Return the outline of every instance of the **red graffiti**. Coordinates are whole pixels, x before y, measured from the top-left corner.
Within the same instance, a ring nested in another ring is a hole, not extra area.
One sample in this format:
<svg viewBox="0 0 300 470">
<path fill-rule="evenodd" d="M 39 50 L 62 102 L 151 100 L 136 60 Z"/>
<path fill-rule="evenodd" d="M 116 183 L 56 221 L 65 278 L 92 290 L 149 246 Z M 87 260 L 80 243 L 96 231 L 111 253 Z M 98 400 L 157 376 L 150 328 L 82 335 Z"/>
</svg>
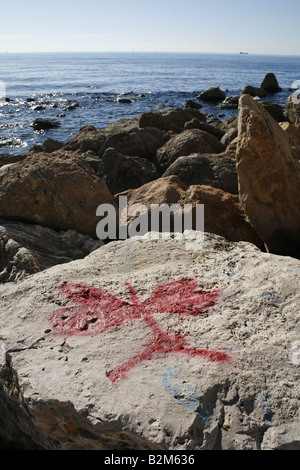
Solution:
<svg viewBox="0 0 300 470">
<path fill-rule="evenodd" d="M 219 295 L 218 291 L 214 290 L 209 292 L 197 288 L 197 281 L 193 279 L 185 279 L 162 284 L 155 288 L 147 300 L 141 302 L 130 283 L 126 284 L 130 294 L 130 302 L 118 298 L 106 291 L 96 288 L 73 283 L 64 283 L 60 289 L 72 302 L 70 306 L 56 310 L 51 319 L 54 329 L 60 333 L 68 335 L 95 335 L 106 332 L 114 327 L 120 327 L 131 320 L 143 319 L 152 332 L 152 339 L 140 353 L 114 370 L 107 373 L 111 381 L 115 383 L 123 379 L 132 368 L 143 361 L 151 359 L 157 354 L 164 354 L 181 353 L 193 356 L 201 356 L 213 362 L 221 362 L 231 358 L 226 354 L 218 351 L 193 348 L 187 344 L 184 335 L 173 333 L 165 333 L 159 326 L 153 314 L 166 312 L 173 314 L 199 316 L 204 314 L 210 308 L 214 306 Z"/>
</svg>

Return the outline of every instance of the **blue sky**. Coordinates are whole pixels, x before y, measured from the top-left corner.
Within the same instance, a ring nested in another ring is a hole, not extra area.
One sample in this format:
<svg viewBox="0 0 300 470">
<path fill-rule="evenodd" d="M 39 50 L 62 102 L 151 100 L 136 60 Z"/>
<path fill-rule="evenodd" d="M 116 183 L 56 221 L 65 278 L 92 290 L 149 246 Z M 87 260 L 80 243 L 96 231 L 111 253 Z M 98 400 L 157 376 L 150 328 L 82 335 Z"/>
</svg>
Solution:
<svg viewBox="0 0 300 470">
<path fill-rule="evenodd" d="M 81 51 L 134 51 L 181 52 L 204 52 L 235 53 L 241 51 L 263 54 L 281 54 L 300 55 L 300 0 L 294 0 L 179 0 L 152 0 L 148 2 L 136 0 L 52 0 L 45 2 L 38 0 L 11 0 L 2 3 L 0 11 L 1 16 L 0 31 L 0 52 Z"/>
</svg>

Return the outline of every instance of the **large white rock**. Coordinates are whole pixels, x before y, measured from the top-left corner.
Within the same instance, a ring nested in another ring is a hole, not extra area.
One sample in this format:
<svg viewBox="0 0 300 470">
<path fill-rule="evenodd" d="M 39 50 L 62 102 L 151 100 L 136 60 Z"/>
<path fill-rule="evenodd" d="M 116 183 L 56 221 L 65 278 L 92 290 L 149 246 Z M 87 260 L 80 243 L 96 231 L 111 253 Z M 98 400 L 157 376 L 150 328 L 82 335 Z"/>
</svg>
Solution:
<svg viewBox="0 0 300 470">
<path fill-rule="evenodd" d="M 7 368 L 16 372 L 20 409 L 25 406 L 33 421 L 26 431 L 40 447 L 66 449 L 123 449 L 160 448 L 181 450 L 224 449 L 279 449 L 300 448 L 299 388 L 300 334 L 298 321 L 300 300 L 299 260 L 263 253 L 249 243 L 230 243 L 217 235 L 205 234 L 205 242 L 202 250 L 186 250 L 185 239 L 150 240 L 146 237 L 111 243 L 95 251 L 84 259 L 53 267 L 18 282 L 0 286 L 1 354 L 6 356 L 6 365 L 2 362 L 0 385 L 4 383 L 0 400 L 12 401 L 12 392 L 7 383 Z M 14 423 L 16 414 L 10 415 L 12 408 L 7 406 L 2 422 Z M 175 289 L 155 290 L 159 285 L 180 280 Z M 74 283 L 99 289 L 82 289 L 79 297 L 79 289 L 62 283 Z M 202 293 L 194 294 L 192 282 L 185 279 L 194 279 Z M 71 314 L 85 317 L 72 322 L 67 319 Z M 54 328 L 59 322 L 66 328 L 62 333 Z M 112 295 L 103 298 L 103 289 Z M 131 296 L 126 282 L 132 285 Z"/>
</svg>

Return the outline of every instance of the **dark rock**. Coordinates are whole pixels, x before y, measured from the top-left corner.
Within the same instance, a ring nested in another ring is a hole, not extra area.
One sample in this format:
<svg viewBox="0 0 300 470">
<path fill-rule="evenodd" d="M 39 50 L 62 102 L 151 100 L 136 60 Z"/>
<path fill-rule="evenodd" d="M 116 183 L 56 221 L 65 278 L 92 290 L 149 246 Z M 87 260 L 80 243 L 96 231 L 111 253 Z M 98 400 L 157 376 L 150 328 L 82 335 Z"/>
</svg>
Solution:
<svg viewBox="0 0 300 470">
<path fill-rule="evenodd" d="M 193 108 L 189 107 L 184 109 L 180 108 L 171 109 L 166 111 L 160 112 L 150 112 L 142 113 L 139 117 L 139 127 L 142 128 L 154 127 L 159 129 L 163 131 L 171 131 L 177 133 L 182 132 L 184 128 L 186 122 L 188 122 L 195 118 L 201 121 L 206 122 L 206 116 L 197 110 Z"/>
<path fill-rule="evenodd" d="M 166 144 L 157 151 L 157 159 L 162 171 L 165 171 L 178 157 L 190 155 L 196 153 L 219 153 L 224 152 L 225 148 L 216 137 L 204 131 L 197 129 L 191 129 L 183 131 L 183 132 L 172 137 L 170 139 Z"/>
<path fill-rule="evenodd" d="M 219 108 L 224 109 L 236 109 L 238 108 L 239 96 L 228 96 L 230 97 L 226 97 L 224 101 L 220 104 L 218 106 Z"/>
<path fill-rule="evenodd" d="M 282 91 L 282 90 L 281 86 L 280 88 L 276 77 L 273 73 L 268 73 L 265 77 L 261 85 L 261 88 L 265 90 L 268 93 L 276 93 Z"/>
<path fill-rule="evenodd" d="M 0 154 L 0 167 L 7 165 L 8 165 L 24 160 L 26 157 L 26 155 L 21 155 L 23 154 L 18 155 L 2 154 Z"/>
<path fill-rule="evenodd" d="M 99 164 L 97 175 L 105 182 L 112 194 L 116 194 L 125 190 L 137 188 L 155 179 L 159 178 L 159 174 L 154 164 L 144 158 L 122 155 L 113 148 L 108 148 L 104 153 Z"/>
<path fill-rule="evenodd" d="M 195 185 L 207 185 L 221 189 L 226 192 L 233 194 L 238 194 L 238 181 L 236 167 L 236 163 L 234 159 L 230 158 L 223 154 L 221 155 L 216 154 L 208 155 L 195 154 L 193 155 L 179 157 L 164 173 L 163 177 L 174 175 L 179 177 L 182 182 L 188 186 Z"/>
<path fill-rule="evenodd" d="M 248 94 L 253 97 L 257 97 L 261 98 L 266 96 L 266 93 L 264 89 L 258 87 L 254 87 L 249 85 L 249 86 L 244 87 L 242 90 L 241 95 L 246 94 Z"/>
<path fill-rule="evenodd" d="M 46 119 L 39 118 L 35 120 L 31 125 L 34 129 L 35 130 L 40 131 L 38 130 L 43 130 L 54 129 L 60 127 L 60 123 L 59 123 L 55 121 Z"/>
<path fill-rule="evenodd" d="M 44 141 L 41 145 L 36 145 L 32 147 L 28 153 L 28 155 L 41 152 L 51 153 L 58 150 L 62 148 L 64 144 L 61 142 L 54 139 L 49 138 Z"/>
<path fill-rule="evenodd" d="M 198 119 L 195 118 L 185 124 L 184 128 L 185 130 L 190 129 L 199 129 L 203 131 L 207 132 L 214 136 L 220 141 L 225 133 L 225 132 L 217 127 L 211 124 L 204 122 L 198 120 Z"/>
<path fill-rule="evenodd" d="M 221 140 L 221 143 L 227 147 L 238 135 L 238 130 L 236 127 L 232 127 L 225 133 Z"/>
<path fill-rule="evenodd" d="M 197 109 L 201 109 L 203 106 L 199 103 L 196 102 L 192 100 L 187 100 L 184 105 L 184 108 L 190 109 L 188 108 Z"/>
<path fill-rule="evenodd" d="M 204 91 L 197 96 L 197 99 L 206 101 L 215 102 L 223 101 L 225 99 L 226 95 L 224 91 L 220 90 L 220 88 L 218 87 L 213 87 L 215 88 L 210 88 L 205 91 Z"/>
<path fill-rule="evenodd" d="M 278 104 L 267 101 L 261 101 L 260 103 L 277 122 L 282 122 L 287 120 L 287 117 L 286 117 L 284 108 Z"/>
</svg>

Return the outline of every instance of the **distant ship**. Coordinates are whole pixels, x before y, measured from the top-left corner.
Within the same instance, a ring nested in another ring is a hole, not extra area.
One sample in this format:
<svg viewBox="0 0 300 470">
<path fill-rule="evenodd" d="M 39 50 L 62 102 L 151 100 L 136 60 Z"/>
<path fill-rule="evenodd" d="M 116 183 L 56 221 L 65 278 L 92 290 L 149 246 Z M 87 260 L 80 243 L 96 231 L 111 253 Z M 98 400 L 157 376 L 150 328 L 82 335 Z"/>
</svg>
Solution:
<svg viewBox="0 0 300 470">
<path fill-rule="evenodd" d="M 249 53 L 247 52 L 240 52 L 240 54 L 247 55 Z"/>
</svg>

